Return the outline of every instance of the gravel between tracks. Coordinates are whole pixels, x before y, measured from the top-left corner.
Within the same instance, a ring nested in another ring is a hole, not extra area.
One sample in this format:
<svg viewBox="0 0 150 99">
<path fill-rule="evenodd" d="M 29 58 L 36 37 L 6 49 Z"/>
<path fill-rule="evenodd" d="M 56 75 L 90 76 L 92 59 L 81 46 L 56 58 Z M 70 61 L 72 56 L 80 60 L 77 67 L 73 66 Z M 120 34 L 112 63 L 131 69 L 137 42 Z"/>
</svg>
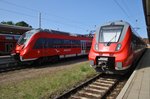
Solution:
<svg viewBox="0 0 150 99">
<path fill-rule="evenodd" d="M 6 73 L 1 73 L 0 76 L 0 84 L 16 83 L 22 81 L 26 79 L 30 79 L 38 77 L 42 75 L 45 75 L 61 71 L 62 70 L 69 68 L 72 68 L 74 65 L 79 64 L 85 62 L 87 62 L 87 59 L 83 58 L 84 59 L 79 59 L 73 60 L 66 62 L 56 64 L 52 64 L 44 66 L 38 67 L 34 66 L 31 68 L 24 69 L 20 70 L 17 70 Z"/>
</svg>

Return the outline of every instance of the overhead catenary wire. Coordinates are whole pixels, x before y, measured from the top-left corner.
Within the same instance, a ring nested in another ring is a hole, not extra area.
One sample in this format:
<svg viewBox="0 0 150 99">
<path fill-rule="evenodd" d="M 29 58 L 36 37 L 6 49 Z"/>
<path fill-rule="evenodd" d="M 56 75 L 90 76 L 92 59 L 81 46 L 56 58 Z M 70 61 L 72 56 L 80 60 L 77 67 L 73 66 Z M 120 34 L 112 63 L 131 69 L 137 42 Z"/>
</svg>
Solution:
<svg viewBox="0 0 150 99">
<path fill-rule="evenodd" d="M 83 23 L 72 20 L 71 19 L 60 16 L 52 14 L 53 13 L 45 12 L 35 9 L 31 8 L 21 5 L 16 4 L 6 0 L 2 0 L 0 1 L 6 4 L 10 4 L 8 5 L 14 6 L 20 8 L 26 9 L 27 11 L 27 9 L 31 11 L 39 13 L 40 11 L 43 15 L 44 14 L 47 16 L 52 16 L 56 18 L 56 17 L 60 19 L 60 20 L 64 20 L 68 22 L 70 21 L 70 23 L 75 23 L 73 24 L 77 23 L 75 24 L 85 26 Z"/>
<path fill-rule="evenodd" d="M 131 16 L 132 16 L 133 13 L 131 13 L 131 9 L 129 8 L 127 3 L 126 0 L 122 0 L 122 3 L 123 5 Z M 130 3 L 130 2 L 129 1 L 129 3 Z"/>
<path fill-rule="evenodd" d="M 33 11 L 40 12 L 37 10 L 32 8 L 28 8 L 28 7 L 16 4 L 9 1 L 3 0 L 0 1 L 1 2 L 17 7 L 27 9 L 31 11 Z"/>
<path fill-rule="evenodd" d="M 61 24 L 71 27 L 78 28 L 78 29 L 87 30 L 85 28 L 71 24 L 65 23 L 66 22 L 62 22 L 55 20 L 51 20 L 51 21 Z M 47 21 L 50 21 L 50 19 L 46 18 L 40 18 Z"/>
<path fill-rule="evenodd" d="M 130 18 L 128 14 L 125 10 L 119 3 L 117 0 L 113 0 L 116 4 L 122 11 L 130 20 Z"/>
<path fill-rule="evenodd" d="M 16 7 L 19 7 L 17 8 L 28 10 L 36 13 L 36 17 L 34 17 L 34 18 L 38 18 L 39 12 L 41 12 L 42 16 L 41 21 L 48 20 L 52 22 L 56 22 L 57 25 L 57 23 L 59 24 L 75 28 L 81 29 L 86 31 L 89 30 L 89 26 L 90 27 L 92 26 L 90 25 L 86 25 L 82 22 L 78 22 L 74 20 L 72 20 L 68 18 L 62 16 L 56 15 L 54 14 L 56 13 L 50 13 L 45 11 L 41 11 L 37 9 L 31 8 L 24 5 L 17 4 L 17 3 L 6 0 L 0 0 L 0 2 Z M 130 19 L 132 22 L 135 21 L 130 18 L 134 18 L 129 16 L 130 14 L 128 12 L 129 9 L 124 8 L 121 4 L 123 4 L 117 1 L 118 0 L 113 0 L 116 5 L 117 6 L 119 7 L 121 11 L 125 14 L 128 19 Z M 24 13 L 21 15 L 29 16 L 33 18 L 33 17 L 31 16 L 33 15 L 29 15 Z M 88 27 L 88 28 L 85 29 L 85 26 Z M 15 14 L 16 12 L 16 11 L 13 11 Z M 18 12 L 16 13 L 21 13 L 23 12 Z M 50 16 L 47 18 L 45 17 Z M 9 12 L 11 11 L 6 11 Z M 42 23 L 44 24 L 43 21 Z"/>
<path fill-rule="evenodd" d="M 73 25 L 74 24 L 69 24 L 64 22 L 56 21 L 58 20 L 53 20 L 46 18 L 43 17 L 40 19 L 53 22 L 63 25 L 71 27 L 80 29 L 85 30 L 86 30 L 86 29 L 79 26 Z M 34 18 L 34 19 L 38 17 L 36 16 L 35 16 L 27 14 L 24 13 L 11 10 L 4 9 L 0 8 L 0 10 L 8 12 L 15 14 L 17 14 L 29 17 Z"/>
<path fill-rule="evenodd" d="M 10 4 L 8 5 L 14 6 L 20 8 L 21 8 L 35 12 L 37 12 L 37 14 L 38 16 L 33 16 L 28 14 L 23 13 L 21 12 L 22 13 L 15 11 L 3 9 L 0 9 L 0 10 L 7 11 L 8 12 L 17 14 L 26 16 L 34 18 L 38 18 L 38 21 L 39 19 L 39 12 L 41 12 L 42 16 L 40 22 L 41 20 L 41 24 L 42 22 L 44 25 L 44 21 L 43 23 L 42 21 L 46 20 L 54 23 L 55 24 L 60 24 L 60 26 L 65 26 L 70 27 L 76 29 L 84 30 L 85 31 L 89 29 L 85 28 L 84 29 L 85 25 L 78 24 L 74 24 L 79 22 L 73 21 L 71 20 L 63 17 L 51 14 L 52 13 L 43 12 L 32 8 L 28 8 L 28 7 L 16 4 L 6 0 L 2 0 L 0 1 L 6 4 Z M 43 13 L 47 15 L 50 14 L 49 16 L 55 16 L 56 19 L 56 17 L 60 20 L 54 20 L 54 17 L 53 19 L 47 18 L 46 19 L 43 15 Z M 62 19 L 66 21 L 64 23 L 62 20 Z M 72 21 L 70 22 L 68 22 L 68 20 Z M 39 22 L 38 24 L 40 24 Z"/>
<path fill-rule="evenodd" d="M 38 16 L 35 16 L 27 14 L 24 13 L 11 10 L 0 8 L 0 10 L 7 12 L 8 12 L 21 15 L 30 17 L 34 18 Z"/>
<path fill-rule="evenodd" d="M 117 0 L 113 0 L 116 4 L 122 11 L 127 17 L 127 18 L 133 22 L 135 24 L 135 23 L 137 20 L 138 19 L 134 19 L 132 20 L 129 15 L 126 11 L 119 3 Z M 137 32 L 136 33 L 140 36 Z M 125 2 L 124 1 L 124 3 L 125 3 Z M 135 21 L 134 22 L 134 20 L 135 20 Z M 135 25 L 135 26 L 136 26 L 137 25 Z"/>
</svg>

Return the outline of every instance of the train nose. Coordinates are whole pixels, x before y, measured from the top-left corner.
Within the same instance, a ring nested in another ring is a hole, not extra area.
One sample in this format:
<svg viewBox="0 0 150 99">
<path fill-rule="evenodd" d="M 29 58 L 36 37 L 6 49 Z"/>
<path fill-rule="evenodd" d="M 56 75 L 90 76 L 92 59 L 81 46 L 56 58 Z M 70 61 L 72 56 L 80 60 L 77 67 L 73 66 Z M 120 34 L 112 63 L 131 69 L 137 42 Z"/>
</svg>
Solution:
<svg viewBox="0 0 150 99">
<path fill-rule="evenodd" d="M 22 48 L 23 50 L 24 45 L 17 45 L 15 50 L 17 54 L 18 53 L 19 53 Z"/>
<path fill-rule="evenodd" d="M 120 50 L 121 46 L 118 45 L 118 48 L 117 45 L 117 43 L 110 43 L 108 47 L 107 43 L 99 43 L 97 46 L 96 52 L 105 52 L 103 53 L 107 52 L 111 53 L 109 52 L 116 52 L 117 51 Z M 117 49 L 116 51 L 116 46 L 117 48 Z M 97 49 L 98 49 L 98 50 L 97 51 Z"/>
</svg>

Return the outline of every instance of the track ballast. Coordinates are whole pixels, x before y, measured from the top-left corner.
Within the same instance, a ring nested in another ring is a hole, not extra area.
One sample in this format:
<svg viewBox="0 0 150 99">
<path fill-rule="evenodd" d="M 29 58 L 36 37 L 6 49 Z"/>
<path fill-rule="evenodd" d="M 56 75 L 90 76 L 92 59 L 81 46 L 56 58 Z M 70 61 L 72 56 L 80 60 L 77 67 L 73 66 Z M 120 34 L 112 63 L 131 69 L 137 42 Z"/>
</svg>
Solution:
<svg viewBox="0 0 150 99">
<path fill-rule="evenodd" d="M 69 91 L 58 97 L 55 98 L 58 99 L 67 99 L 65 98 L 72 99 L 99 99 L 106 98 L 106 97 L 109 93 L 116 85 L 118 82 L 120 78 L 120 76 L 116 75 L 115 75 L 99 74 L 97 75 L 91 79 L 81 84 L 75 88 L 74 88 Z"/>
</svg>

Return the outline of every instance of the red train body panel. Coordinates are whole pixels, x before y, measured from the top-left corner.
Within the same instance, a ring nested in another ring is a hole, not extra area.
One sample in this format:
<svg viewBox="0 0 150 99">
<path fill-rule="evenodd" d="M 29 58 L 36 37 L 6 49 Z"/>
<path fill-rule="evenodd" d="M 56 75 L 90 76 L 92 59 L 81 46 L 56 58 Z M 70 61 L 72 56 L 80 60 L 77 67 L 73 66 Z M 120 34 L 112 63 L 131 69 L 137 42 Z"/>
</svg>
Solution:
<svg viewBox="0 0 150 99">
<path fill-rule="evenodd" d="M 131 68 L 133 63 L 138 59 L 144 50 L 146 46 L 146 44 L 142 41 L 140 37 L 136 35 L 136 33 L 132 28 L 127 22 L 119 21 L 115 22 L 113 22 L 107 23 L 102 26 L 98 28 L 96 32 L 92 42 L 92 46 L 89 55 L 90 65 L 95 68 L 95 70 L 99 72 L 112 73 L 123 73 L 127 71 Z"/>
<path fill-rule="evenodd" d="M 6 34 L 0 34 L 0 55 L 12 54 L 11 53 L 11 51 L 15 48 L 16 44 L 16 43 L 18 40 L 20 36 L 20 35 Z"/>
<path fill-rule="evenodd" d="M 27 61 L 36 60 L 40 58 L 46 57 L 50 57 L 48 58 L 55 56 L 62 58 L 63 57 L 75 56 L 79 55 L 83 55 L 88 54 L 91 46 L 92 39 L 91 37 L 87 37 L 79 35 L 72 35 L 68 33 L 52 30 L 51 31 L 37 30 L 31 30 L 22 35 L 17 44 L 16 47 L 15 51 L 11 54 L 17 57 L 15 58 L 21 61 Z"/>
</svg>

